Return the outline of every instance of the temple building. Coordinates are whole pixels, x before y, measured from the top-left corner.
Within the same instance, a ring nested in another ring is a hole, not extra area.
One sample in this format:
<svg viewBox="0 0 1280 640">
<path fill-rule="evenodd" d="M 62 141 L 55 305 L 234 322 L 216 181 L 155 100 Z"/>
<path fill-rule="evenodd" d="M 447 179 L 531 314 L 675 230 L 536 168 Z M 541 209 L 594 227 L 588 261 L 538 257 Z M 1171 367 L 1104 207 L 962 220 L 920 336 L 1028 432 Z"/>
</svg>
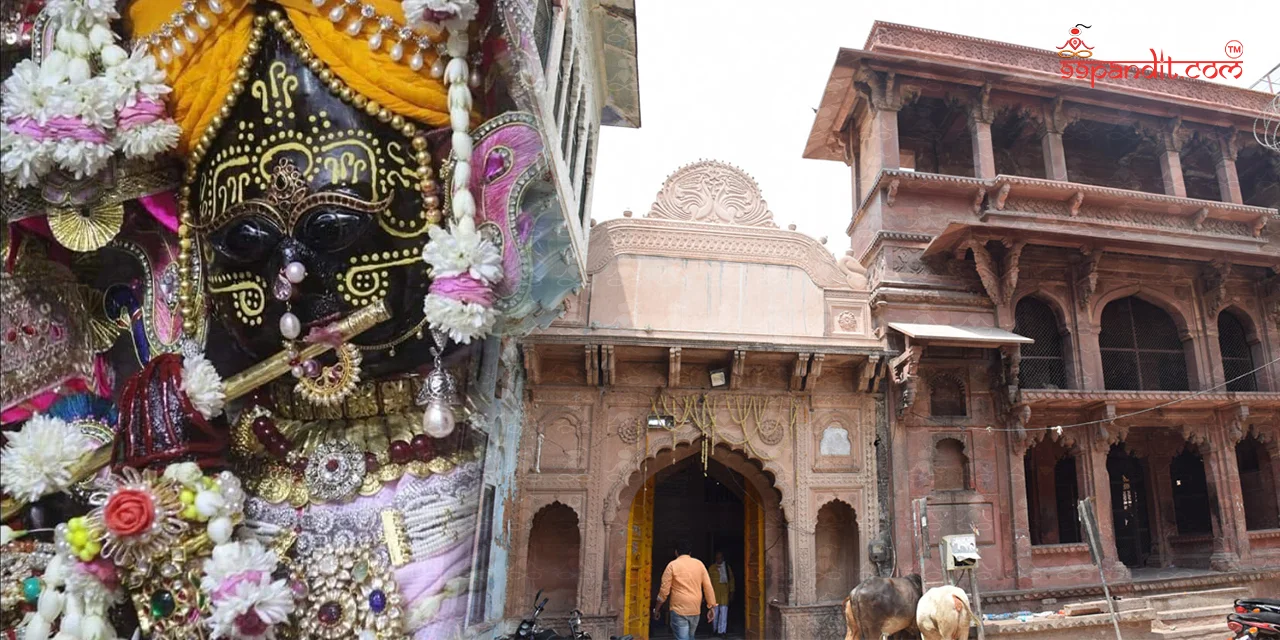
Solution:
<svg viewBox="0 0 1280 640">
<path fill-rule="evenodd" d="M 892 543 L 898 572 L 922 571 L 927 585 L 942 580 L 935 546 L 943 535 L 977 532 L 983 602 L 990 608 L 1038 608 L 1045 599 L 1102 593 L 1075 503 L 1092 497 L 1101 541 L 1102 566 L 1115 594 L 1230 586 L 1275 594 L 1280 575 L 1280 239 L 1280 154 L 1256 141 L 1254 127 L 1273 95 L 1186 78 L 1132 77 L 1081 81 L 1057 53 L 877 21 L 863 49 L 838 52 L 804 155 L 848 164 L 855 192 L 849 256 L 867 271 L 872 332 L 895 354 L 888 363 L 892 461 Z"/>
<path fill-rule="evenodd" d="M 739 585 L 729 610 L 729 630 L 758 638 L 842 635 L 844 623 L 818 603 L 839 602 L 859 576 L 884 571 L 864 549 L 887 533 L 880 511 L 884 458 L 876 443 L 888 426 L 883 396 L 873 391 L 887 355 L 870 328 L 865 278 L 841 265 L 817 240 L 796 231 L 778 229 L 756 183 L 739 169 L 716 161 L 702 161 L 681 168 L 668 178 L 647 215 L 606 221 L 591 229 L 586 287 L 568 300 L 563 317 L 522 344 L 528 405 L 516 472 L 519 503 L 508 510 L 507 612 L 520 613 L 540 588 L 550 600 L 546 616 L 550 625 L 577 607 L 594 638 L 625 632 L 645 637 L 666 627 L 650 621 L 653 596 L 677 540 L 690 540 L 699 559 L 723 552 Z M 802 630 L 815 619 L 829 625 L 824 634 Z"/>
<path fill-rule="evenodd" d="M 1050 610 L 1104 593 L 1076 504 L 1091 499 L 1104 575 L 1113 595 L 1148 598 L 1121 619 L 1125 637 L 1219 637 L 1222 599 L 1280 592 L 1280 211 L 1280 154 L 1254 140 L 1253 125 L 1273 96 L 1214 83 L 1170 78 L 1099 79 L 1092 84 L 1064 74 L 1058 53 L 878 22 L 863 49 L 839 51 L 804 151 L 806 157 L 847 163 L 854 194 L 849 250 L 837 259 L 809 236 L 778 228 L 755 182 L 733 166 L 704 160 L 671 173 L 646 215 L 606 221 L 590 229 L 584 289 L 567 300 L 560 319 L 523 340 L 524 422 L 503 529 L 507 616 L 519 617 L 539 588 L 550 598 L 547 621 L 554 626 L 577 608 L 593 636 L 663 637 L 666 625 L 648 617 L 659 577 L 677 539 L 690 539 L 702 561 L 723 551 L 740 585 L 730 605 L 729 633 L 748 638 L 842 638 L 841 600 L 863 577 L 921 572 L 928 587 L 944 580 L 937 544 L 947 535 L 975 533 L 984 611 Z M 1007 626 L 987 633 L 1077 638 L 1091 622 L 1062 620 Z"/>
</svg>

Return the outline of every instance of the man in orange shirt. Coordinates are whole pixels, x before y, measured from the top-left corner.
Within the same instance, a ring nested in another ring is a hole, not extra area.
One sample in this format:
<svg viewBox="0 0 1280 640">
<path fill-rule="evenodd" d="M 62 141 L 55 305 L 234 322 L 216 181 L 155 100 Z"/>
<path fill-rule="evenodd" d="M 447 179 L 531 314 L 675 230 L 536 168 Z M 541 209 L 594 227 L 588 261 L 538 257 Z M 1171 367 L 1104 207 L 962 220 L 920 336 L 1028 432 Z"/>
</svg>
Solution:
<svg viewBox="0 0 1280 640">
<path fill-rule="evenodd" d="M 675 559 L 668 564 L 662 576 L 661 585 L 653 612 L 653 618 L 657 621 L 662 604 L 669 595 L 671 608 L 670 626 L 676 640 L 694 640 L 699 620 L 700 602 L 704 597 L 708 609 L 706 617 L 709 623 L 714 620 L 716 601 L 710 577 L 704 564 L 690 556 L 692 544 L 683 540 L 677 544 Z"/>
</svg>

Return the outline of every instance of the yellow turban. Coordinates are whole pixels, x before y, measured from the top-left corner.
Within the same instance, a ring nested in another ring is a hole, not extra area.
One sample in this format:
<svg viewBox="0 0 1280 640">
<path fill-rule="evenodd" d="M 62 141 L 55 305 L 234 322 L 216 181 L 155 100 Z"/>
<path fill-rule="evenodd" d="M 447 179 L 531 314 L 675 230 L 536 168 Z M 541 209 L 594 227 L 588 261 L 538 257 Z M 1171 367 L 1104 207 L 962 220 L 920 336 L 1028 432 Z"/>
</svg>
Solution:
<svg viewBox="0 0 1280 640">
<path fill-rule="evenodd" d="M 321 61 L 352 89 L 394 113 L 434 127 L 449 124 L 447 87 L 427 71 L 436 57 L 433 47 L 426 50 L 423 68 L 416 72 L 403 62 L 393 61 L 386 49 L 396 42 L 395 30 L 385 33 L 387 42 L 379 51 L 371 51 L 363 37 L 377 29 L 376 20 L 364 20 L 361 37 L 350 37 L 342 30 L 354 17 L 360 5 L 350 6 L 345 20 L 336 24 L 328 19 L 329 5 L 338 6 L 333 0 L 318 8 L 311 0 L 278 0 L 294 27 Z M 194 45 L 184 38 L 180 27 L 173 32 L 190 51 L 176 57 L 165 67 L 172 90 L 170 108 L 183 133 L 179 145 L 185 154 L 206 129 L 225 101 L 242 56 L 246 53 L 255 16 L 251 0 L 220 0 L 223 13 L 215 15 L 209 10 L 205 0 L 197 0 L 197 8 L 213 22 Z M 181 11 L 185 0 L 137 0 L 130 6 L 127 17 L 131 34 L 138 42 L 170 23 L 175 13 Z M 404 25 L 404 14 L 397 0 L 362 0 L 373 7 L 378 15 L 391 17 L 399 27 Z"/>
</svg>

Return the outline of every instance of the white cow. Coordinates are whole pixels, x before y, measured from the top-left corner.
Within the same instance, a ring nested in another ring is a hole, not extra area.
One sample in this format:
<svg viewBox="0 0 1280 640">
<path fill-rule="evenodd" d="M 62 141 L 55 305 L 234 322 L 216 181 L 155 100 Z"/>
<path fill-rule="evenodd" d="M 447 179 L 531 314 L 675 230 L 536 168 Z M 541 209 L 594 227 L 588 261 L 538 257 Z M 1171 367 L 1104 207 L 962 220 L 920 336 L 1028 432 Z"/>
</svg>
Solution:
<svg viewBox="0 0 1280 640">
<path fill-rule="evenodd" d="M 968 638 L 970 621 L 977 623 L 977 618 L 971 611 L 968 597 L 965 591 L 955 586 L 941 586 L 930 589 L 922 596 L 917 605 L 916 618 L 918 628 L 925 640 L 963 640 Z"/>
</svg>

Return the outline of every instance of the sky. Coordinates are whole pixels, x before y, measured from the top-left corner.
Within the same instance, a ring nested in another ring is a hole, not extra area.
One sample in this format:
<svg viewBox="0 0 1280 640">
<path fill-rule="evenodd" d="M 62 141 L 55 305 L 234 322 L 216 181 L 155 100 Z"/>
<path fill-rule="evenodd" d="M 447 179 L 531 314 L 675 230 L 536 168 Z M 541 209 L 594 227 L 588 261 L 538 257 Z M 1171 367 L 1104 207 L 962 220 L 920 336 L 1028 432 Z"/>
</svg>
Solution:
<svg viewBox="0 0 1280 640">
<path fill-rule="evenodd" d="M 841 162 L 803 159 L 802 150 L 839 47 L 862 49 L 875 19 L 1052 50 L 1070 37 L 1068 30 L 1078 22 L 1092 27 L 1083 34 L 1100 59 L 1144 60 L 1153 48 L 1176 60 L 1223 60 L 1225 43 L 1235 39 L 1244 45 L 1242 78 L 1227 83 L 1246 88 L 1280 62 L 1280 8 L 1270 0 L 1219 3 L 1200 1 L 1139 2 L 1123 0 L 1050 3 L 905 0 L 878 2 L 795 0 L 636 0 L 642 126 L 638 129 L 601 128 L 591 216 L 598 222 L 618 217 L 629 208 L 637 218 L 646 214 L 665 178 L 680 166 L 703 159 L 718 159 L 740 167 L 756 179 L 779 227 L 790 225 L 814 237 L 828 236 L 826 247 L 839 256 L 850 246 L 845 232 L 853 211 L 850 169 Z"/>
</svg>

